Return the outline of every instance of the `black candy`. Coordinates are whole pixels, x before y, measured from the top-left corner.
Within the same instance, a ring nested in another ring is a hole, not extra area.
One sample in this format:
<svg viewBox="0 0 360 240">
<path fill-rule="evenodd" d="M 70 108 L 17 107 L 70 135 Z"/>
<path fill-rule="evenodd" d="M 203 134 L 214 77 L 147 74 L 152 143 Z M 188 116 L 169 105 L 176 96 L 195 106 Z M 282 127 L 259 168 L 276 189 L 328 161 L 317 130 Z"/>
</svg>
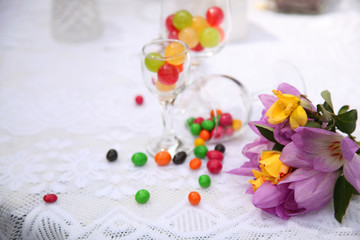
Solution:
<svg viewBox="0 0 360 240">
<path fill-rule="evenodd" d="M 178 164 L 176 165 L 184 163 L 185 160 L 187 156 L 187 154 L 183 151 L 176 153 L 174 157 L 173 156 L 173 160 L 174 164 Z"/>
<path fill-rule="evenodd" d="M 113 149 L 110 149 L 107 154 L 106 157 L 108 161 L 112 162 L 116 160 L 118 156 L 117 151 Z"/>
<path fill-rule="evenodd" d="M 215 146 L 215 150 L 219 151 L 223 153 L 225 152 L 225 147 L 221 144 L 219 144 Z"/>
</svg>

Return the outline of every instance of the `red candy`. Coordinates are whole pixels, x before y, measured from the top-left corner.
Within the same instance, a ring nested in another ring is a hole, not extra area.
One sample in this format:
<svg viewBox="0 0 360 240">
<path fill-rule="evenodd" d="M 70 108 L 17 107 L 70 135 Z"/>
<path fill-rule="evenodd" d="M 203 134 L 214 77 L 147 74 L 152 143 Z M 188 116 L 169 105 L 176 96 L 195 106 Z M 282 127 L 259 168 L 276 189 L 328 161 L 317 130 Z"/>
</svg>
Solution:
<svg viewBox="0 0 360 240">
<path fill-rule="evenodd" d="M 222 22 L 224 18 L 224 14 L 221 8 L 214 6 L 209 8 L 206 14 L 206 16 L 208 23 L 212 26 L 216 26 L 222 23 Z"/>
<path fill-rule="evenodd" d="M 193 51 L 198 52 L 199 52 L 203 50 L 204 48 L 200 43 L 195 47 L 190 49 Z"/>
<path fill-rule="evenodd" d="M 176 83 L 179 77 L 179 72 L 178 68 L 173 65 L 169 64 L 165 64 L 159 68 L 158 73 L 158 79 L 160 83 L 167 85 L 172 85 Z"/>
<path fill-rule="evenodd" d="M 207 164 L 207 167 L 210 173 L 214 174 L 218 174 L 222 169 L 222 165 L 221 161 L 217 160 L 214 160 L 210 159 Z"/>
<path fill-rule="evenodd" d="M 165 23 L 166 27 L 169 32 L 175 31 L 176 32 L 180 32 L 174 27 L 173 22 L 173 18 L 174 14 L 172 14 L 168 16 Z"/>
<path fill-rule="evenodd" d="M 137 95 L 135 99 L 136 104 L 138 105 L 142 105 L 143 103 L 143 97 L 141 95 Z"/>
<path fill-rule="evenodd" d="M 218 160 L 221 161 L 225 158 L 224 157 L 223 153 L 217 150 L 210 150 L 212 151 L 208 151 L 206 155 L 208 159 L 214 160 Z"/>
<path fill-rule="evenodd" d="M 223 127 L 221 126 L 217 126 L 219 127 L 215 128 L 212 130 L 211 131 L 210 135 L 211 137 L 215 134 L 214 138 L 217 139 L 219 139 L 223 137 L 224 135 L 224 131 L 225 131 Z"/>
<path fill-rule="evenodd" d="M 225 130 L 225 135 L 229 137 L 231 137 L 233 135 L 234 131 L 232 127 L 230 127 Z"/>
<path fill-rule="evenodd" d="M 43 199 L 44 201 L 48 203 L 52 203 L 56 201 L 57 200 L 57 196 L 54 194 L 48 194 L 44 196 Z"/>
<path fill-rule="evenodd" d="M 223 126 L 227 126 L 231 125 L 233 120 L 231 115 L 228 113 L 223 113 L 220 117 L 220 125 Z"/>
<path fill-rule="evenodd" d="M 200 123 L 205 119 L 201 117 L 196 118 L 193 122 L 194 123 L 202 124 Z"/>
<path fill-rule="evenodd" d="M 173 39 L 177 40 L 178 38 L 178 31 L 174 31 L 176 30 L 172 31 L 169 31 L 168 36 L 169 39 Z"/>
</svg>

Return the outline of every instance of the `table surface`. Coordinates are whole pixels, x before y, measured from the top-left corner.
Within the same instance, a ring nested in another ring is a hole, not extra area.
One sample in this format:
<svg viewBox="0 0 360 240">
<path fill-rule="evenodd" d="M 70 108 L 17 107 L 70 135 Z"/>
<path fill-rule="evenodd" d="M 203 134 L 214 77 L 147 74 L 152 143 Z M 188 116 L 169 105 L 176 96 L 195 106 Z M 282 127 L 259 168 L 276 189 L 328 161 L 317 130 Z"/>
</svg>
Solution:
<svg viewBox="0 0 360 240">
<path fill-rule="evenodd" d="M 253 239 L 360 239 L 360 198 L 355 196 L 341 225 L 333 217 L 333 202 L 322 209 L 285 221 L 263 212 L 252 205 L 251 196 L 245 194 L 248 178 L 230 175 L 226 171 L 238 167 L 247 160 L 241 155 L 241 148 L 256 137 L 248 128 L 240 138 L 224 143 L 227 149 L 222 174 L 212 176 L 212 187 L 202 190 L 197 183 L 197 177 L 207 172 L 205 165 L 198 171 L 190 171 L 187 165 L 159 167 L 150 159 L 144 167 L 135 168 L 129 159 L 134 152 L 144 151 L 146 142 L 160 133 L 162 128 L 157 100 L 146 90 L 141 77 L 139 55 L 142 45 L 159 35 L 160 0 L 115 1 L 107 0 L 99 3 L 103 29 L 102 38 L 86 43 L 71 44 L 53 40 L 50 29 L 51 17 L 51 2 L 43 0 L 31 1 L 0 1 L 0 226 L 0 239 Z M 330 90 L 336 109 L 345 104 L 360 109 L 360 7 L 360 2 L 355 0 L 331 1 L 323 15 L 289 15 L 256 9 L 252 0 L 248 4 L 246 37 L 240 41 L 232 41 L 218 54 L 204 64 L 207 73 L 223 73 L 240 79 L 252 94 L 271 89 L 274 83 L 270 73 L 278 61 L 285 60 L 297 66 L 305 80 L 307 94 L 316 104 L 321 102 L 320 92 L 325 89 Z M 150 190 L 151 198 L 147 204 L 139 205 L 134 201 L 134 193 L 143 188 Z M 187 194 L 194 189 L 202 194 L 202 203 L 195 207 L 188 203 Z M 106 161 L 105 154 L 111 147 L 119 151 L 119 159 L 112 163 Z M 42 198 L 46 193 L 57 193 L 58 201 L 47 205 Z M 135 106 L 134 96 L 138 94 L 144 95 L 145 105 Z M 254 100 L 254 120 L 260 112 Z M 358 128 L 354 134 L 360 136 Z"/>
</svg>

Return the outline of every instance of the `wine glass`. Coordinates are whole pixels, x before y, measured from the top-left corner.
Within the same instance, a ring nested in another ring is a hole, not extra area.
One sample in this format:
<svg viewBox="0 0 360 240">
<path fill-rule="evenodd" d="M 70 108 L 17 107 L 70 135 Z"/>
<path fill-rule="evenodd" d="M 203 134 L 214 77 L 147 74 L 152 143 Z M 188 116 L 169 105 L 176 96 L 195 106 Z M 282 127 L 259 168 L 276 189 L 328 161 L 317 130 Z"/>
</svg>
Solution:
<svg viewBox="0 0 360 240">
<path fill-rule="evenodd" d="M 185 43 L 178 40 L 168 39 L 161 40 L 155 40 L 145 45 L 142 49 L 142 60 L 141 62 L 143 78 L 146 86 L 149 90 L 159 101 L 161 108 L 164 128 L 162 136 L 153 140 L 148 144 L 147 149 L 148 153 L 152 156 L 154 156 L 160 151 L 167 151 L 173 156 L 176 152 L 181 151 L 189 152 L 192 149 L 187 145 L 185 141 L 179 139 L 175 134 L 173 127 L 172 114 L 173 104 L 175 99 L 185 88 L 185 83 L 189 77 L 190 55 L 188 46 Z"/>
<path fill-rule="evenodd" d="M 192 59 L 192 75 L 191 82 L 198 80 L 204 75 L 203 71 L 200 67 L 204 60 L 218 53 L 225 45 L 228 41 L 231 29 L 231 21 L 230 0 L 162 0 L 160 34 L 162 38 L 178 39 L 186 43 L 189 47 Z"/>
</svg>

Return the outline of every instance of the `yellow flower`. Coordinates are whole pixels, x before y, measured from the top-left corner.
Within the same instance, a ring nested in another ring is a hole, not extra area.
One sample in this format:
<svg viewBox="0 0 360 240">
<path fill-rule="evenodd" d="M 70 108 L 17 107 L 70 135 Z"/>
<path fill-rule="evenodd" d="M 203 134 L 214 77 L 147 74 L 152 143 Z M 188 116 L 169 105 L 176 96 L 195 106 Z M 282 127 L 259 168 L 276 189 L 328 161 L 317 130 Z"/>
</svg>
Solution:
<svg viewBox="0 0 360 240">
<path fill-rule="evenodd" d="M 256 191 L 258 187 L 259 187 L 266 181 L 268 181 L 272 183 L 272 184 L 276 184 L 286 176 L 291 170 L 288 166 L 284 164 L 279 160 L 280 156 L 280 152 L 276 151 L 263 151 L 260 158 L 260 165 L 261 173 L 260 171 L 252 170 L 253 174 L 256 179 L 254 180 L 250 180 L 249 183 L 253 185 L 253 190 Z"/>
<path fill-rule="evenodd" d="M 266 115 L 270 124 L 278 124 L 283 122 L 289 118 L 290 126 L 293 130 L 294 129 L 300 126 L 304 126 L 307 121 L 307 115 L 304 109 L 300 105 L 300 98 L 296 96 L 289 94 L 283 94 L 278 90 L 273 90 L 273 92 L 279 99 L 270 107 L 266 113 Z"/>
</svg>

